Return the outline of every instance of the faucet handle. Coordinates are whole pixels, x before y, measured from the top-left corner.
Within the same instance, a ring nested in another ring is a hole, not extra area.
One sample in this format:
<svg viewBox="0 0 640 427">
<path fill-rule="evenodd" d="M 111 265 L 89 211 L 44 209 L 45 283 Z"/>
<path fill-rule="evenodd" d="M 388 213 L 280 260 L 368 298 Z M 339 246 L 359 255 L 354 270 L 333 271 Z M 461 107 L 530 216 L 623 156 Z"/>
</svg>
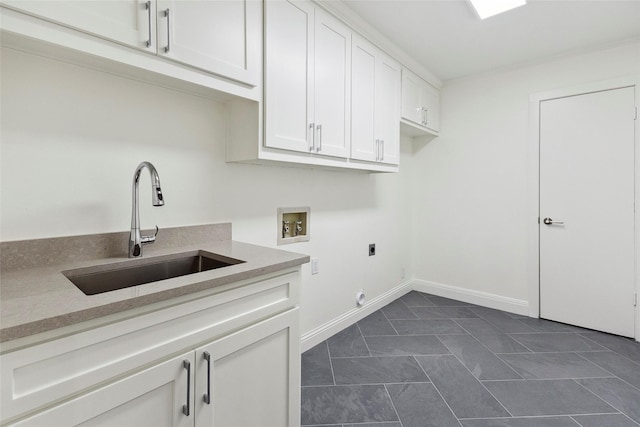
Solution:
<svg viewBox="0 0 640 427">
<path fill-rule="evenodd" d="M 158 234 L 159 230 L 158 226 L 156 224 L 155 228 L 156 228 L 155 234 L 152 236 L 141 236 L 141 244 L 149 244 L 154 243 Z"/>
</svg>

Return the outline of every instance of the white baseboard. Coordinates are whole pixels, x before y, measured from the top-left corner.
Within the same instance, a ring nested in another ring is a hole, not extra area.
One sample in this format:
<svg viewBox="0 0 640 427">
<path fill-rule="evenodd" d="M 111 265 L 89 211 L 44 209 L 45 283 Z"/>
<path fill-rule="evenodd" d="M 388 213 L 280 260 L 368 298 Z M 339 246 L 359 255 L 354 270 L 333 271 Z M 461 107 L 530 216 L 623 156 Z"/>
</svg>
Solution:
<svg viewBox="0 0 640 427">
<path fill-rule="evenodd" d="M 376 297 L 365 303 L 363 306 L 354 308 L 324 324 L 310 331 L 303 334 L 301 338 L 301 351 L 304 352 L 309 349 L 327 339 L 333 335 L 376 311 L 412 290 L 412 281 L 407 281 Z"/>
<path fill-rule="evenodd" d="M 411 289 L 422 292 L 453 299 L 500 310 L 525 316 L 529 315 L 528 305 L 527 301 L 515 299 L 493 294 L 453 286 L 417 279 L 411 282 Z"/>
<path fill-rule="evenodd" d="M 365 317 L 400 297 L 413 290 L 453 299 L 521 315 L 528 316 L 528 305 L 527 301 L 515 299 L 488 293 L 422 280 L 414 279 L 401 284 L 386 292 L 374 298 L 361 307 L 354 308 L 324 324 L 302 335 L 301 340 L 301 351 L 304 352 Z"/>
</svg>

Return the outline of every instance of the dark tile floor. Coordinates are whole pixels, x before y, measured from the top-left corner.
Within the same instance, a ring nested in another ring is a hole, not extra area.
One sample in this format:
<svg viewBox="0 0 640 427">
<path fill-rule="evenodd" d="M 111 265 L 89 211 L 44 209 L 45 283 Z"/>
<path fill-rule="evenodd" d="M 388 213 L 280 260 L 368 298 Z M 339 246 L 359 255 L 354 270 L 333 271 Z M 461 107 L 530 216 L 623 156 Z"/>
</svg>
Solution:
<svg viewBox="0 0 640 427">
<path fill-rule="evenodd" d="M 640 427 L 640 342 L 553 322 L 525 317 L 414 291 L 395 301 L 304 353 L 302 357 L 302 426 L 385 427 L 486 427 L 495 426 L 518 427 Z"/>
</svg>

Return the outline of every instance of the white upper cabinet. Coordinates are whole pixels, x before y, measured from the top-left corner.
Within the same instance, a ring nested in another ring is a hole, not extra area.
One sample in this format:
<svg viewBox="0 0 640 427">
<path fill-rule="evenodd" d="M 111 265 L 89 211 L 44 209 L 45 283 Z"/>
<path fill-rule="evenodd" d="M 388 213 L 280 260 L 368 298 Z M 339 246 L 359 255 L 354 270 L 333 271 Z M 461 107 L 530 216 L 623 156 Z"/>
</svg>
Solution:
<svg viewBox="0 0 640 427">
<path fill-rule="evenodd" d="M 184 64 L 256 87 L 260 79 L 259 60 L 261 45 L 260 27 L 262 6 L 259 0 L 180 1 L 176 0 L 108 0 L 86 1 L 77 0 L 57 1 L 2 0 L 2 5 L 59 24 L 131 47 L 163 56 Z"/>
<path fill-rule="evenodd" d="M 351 121 L 351 158 L 361 160 L 395 164 L 399 164 L 399 132 L 400 110 L 400 66 L 377 48 L 362 38 L 354 35 L 352 46 L 352 98 Z"/>
<path fill-rule="evenodd" d="M 49 1 L 44 0 L 2 0 L 2 5 L 60 24 L 85 32 L 109 39 L 127 45 L 154 52 L 156 51 L 156 29 L 155 25 L 156 7 L 155 1 L 127 0 L 80 1 L 76 0 Z"/>
<path fill-rule="evenodd" d="M 378 73 L 376 81 L 376 118 L 377 132 L 380 146 L 380 156 L 379 161 L 383 163 L 394 164 L 399 164 L 400 113 L 401 91 L 401 69 L 399 64 L 384 54 L 381 54 L 378 59 Z"/>
<path fill-rule="evenodd" d="M 350 146 L 349 111 L 350 99 L 350 66 L 351 32 L 346 26 L 316 8 L 315 13 L 315 47 L 314 70 L 314 119 L 316 130 L 314 137 L 314 147 L 316 152 L 325 155 L 348 158 Z"/>
<path fill-rule="evenodd" d="M 265 146 L 269 147 L 343 158 L 349 157 L 350 145 L 349 105 L 350 101 L 350 64 L 351 32 L 346 26 L 306 1 L 273 0 L 266 3 L 265 64 Z"/>
<path fill-rule="evenodd" d="M 313 122 L 313 104 L 312 100 L 313 76 L 313 56 L 309 54 L 313 46 L 314 8 L 309 2 L 269 1 L 265 5 L 265 108 L 266 112 L 265 129 L 265 145 L 295 151 L 308 152 L 312 147 L 313 130 L 310 126 Z"/>
<path fill-rule="evenodd" d="M 354 35 L 352 47 L 352 95 L 351 124 L 352 128 L 351 139 L 351 158 L 367 161 L 377 161 L 379 157 L 378 137 L 376 130 L 376 76 L 377 50 L 369 43 Z"/>
<path fill-rule="evenodd" d="M 157 0 L 157 14 L 158 54 L 189 65 L 220 74 L 232 79 L 255 86 L 258 84 L 259 72 L 258 56 L 261 48 L 258 22 L 261 18 L 260 1 L 253 0 L 181 1 L 177 0 Z"/>
<path fill-rule="evenodd" d="M 426 128 L 433 132 L 439 132 L 440 120 L 439 114 L 440 104 L 439 90 L 435 88 L 425 81 L 409 71 L 403 68 L 402 73 L 402 118 L 414 125 L 420 128 Z"/>
</svg>

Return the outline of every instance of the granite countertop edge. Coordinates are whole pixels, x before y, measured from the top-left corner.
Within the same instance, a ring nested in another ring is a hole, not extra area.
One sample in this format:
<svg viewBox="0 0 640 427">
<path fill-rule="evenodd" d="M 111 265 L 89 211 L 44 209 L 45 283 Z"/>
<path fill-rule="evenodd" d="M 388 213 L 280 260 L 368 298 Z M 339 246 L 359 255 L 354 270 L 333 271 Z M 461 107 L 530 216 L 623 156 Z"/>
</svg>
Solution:
<svg viewBox="0 0 640 427">
<path fill-rule="evenodd" d="M 145 253 L 145 258 L 202 250 L 245 261 L 242 263 L 218 269 L 90 296 L 84 294 L 61 273 L 70 269 L 91 267 L 114 263 L 126 262 L 128 258 L 114 257 L 63 263 L 38 269 L 4 272 L 0 286 L 0 344 L 42 333 L 161 302 L 299 266 L 309 262 L 309 256 L 301 254 L 229 240 L 175 247 Z"/>
</svg>

